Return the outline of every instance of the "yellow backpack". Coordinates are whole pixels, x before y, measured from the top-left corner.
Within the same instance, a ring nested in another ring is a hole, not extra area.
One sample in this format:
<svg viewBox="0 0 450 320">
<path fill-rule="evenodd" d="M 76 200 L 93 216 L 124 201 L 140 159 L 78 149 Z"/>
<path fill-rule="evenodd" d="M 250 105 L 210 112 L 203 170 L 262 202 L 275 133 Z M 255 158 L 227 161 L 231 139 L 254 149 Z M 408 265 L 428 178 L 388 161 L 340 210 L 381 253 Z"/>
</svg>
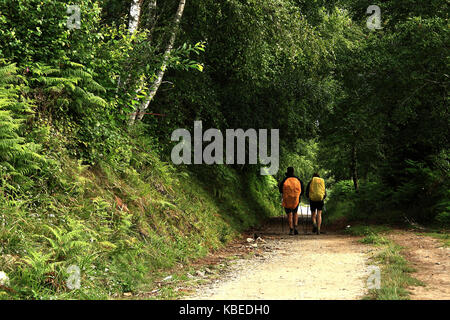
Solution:
<svg viewBox="0 0 450 320">
<path fill-rule="evenodd" d="M 294 177 L 289 177 L 291 178 L 286 179 L 283 185 L 283 195 L 282 206 L 286 208 L 293 209 L 294 209 L 298 206 L 299 202 L 299 197 L 301 193 L 301 185 L 298 179 Z"/>
<path fill-rule="evenodd" d="M 325 184 L 324 179 L 317 177 L 313 177 L 313 178 L 310 184 L 309 195 L 309 199 L 313 201 L 321 201 L 324 199 L 325 193 Z"/>
</svg>

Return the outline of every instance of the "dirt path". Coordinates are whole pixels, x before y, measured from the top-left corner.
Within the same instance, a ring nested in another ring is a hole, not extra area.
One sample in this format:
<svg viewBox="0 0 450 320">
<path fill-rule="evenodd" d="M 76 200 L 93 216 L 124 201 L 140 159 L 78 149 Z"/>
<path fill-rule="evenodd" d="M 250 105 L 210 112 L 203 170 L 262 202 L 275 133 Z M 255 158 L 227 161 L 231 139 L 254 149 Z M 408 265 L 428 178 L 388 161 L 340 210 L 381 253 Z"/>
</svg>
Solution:
<svg viewBox="0 0 450 320">
<path fill-rule="evenodd" d="M 254 256 L 249 259 L 237 259 L 218 280 L 198 287 L 193 295 L 188 296 L 183 299 L 297 299 L 360 299 L 366 293 L 367 263 L 367 253 L 371 251 L 370 247 L 357 243 L 357 238 L 329 233 L 323 235 L 303 234 L 302 229 L 299 236 L 287 236 L 286 226 L 281 234 L 281 221 L 273 218 L 268 224 L 259 230 L 254 231 L 264 240 L 247 242 L 244 238 L 243 246 L 248 250 L 254 250 Z"/>
<path fill-rule="evenodd" d="M 430 299 L 437 300 L 450 300 L 450 248 L 444 248 L 441 241 L 428 236 L 418 235 L 410 231 L 407 232 L 399 230 L 389 237 L 404 248 L 403 253 L 407 259 L 417 271 L 411 275 L 423 282 L 427 285 L 408 288 L 411 293 L 410 299 L 415 300 L 426 300 Z"/>
</svg>

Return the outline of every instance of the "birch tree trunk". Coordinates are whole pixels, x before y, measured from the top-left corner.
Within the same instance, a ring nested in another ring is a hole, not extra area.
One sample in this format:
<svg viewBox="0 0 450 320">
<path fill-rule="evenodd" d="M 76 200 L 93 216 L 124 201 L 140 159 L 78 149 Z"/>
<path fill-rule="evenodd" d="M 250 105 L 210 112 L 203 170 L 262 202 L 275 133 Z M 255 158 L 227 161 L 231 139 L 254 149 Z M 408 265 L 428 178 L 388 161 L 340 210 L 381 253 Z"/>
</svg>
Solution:
<svg viewBox="0 0 450 320">
<path fill-rule="evenodd" d="M 141 8 L 141 0 L 132 0 L 130 8 L 129 21 L 129 33 L 132 34 L 137 30 L 139 23 Z"/>
<path fill-rule="evenodd" d="M 137 31 L 139 23 L 140 17 L 141 8 L 142 0 L 132 0 L 131 3 L 129 17 L 129 23 L 128 28 L 129 32 L 131 35 L 133 34 Z M 117 95 L 122 84 L 120 75 L 117 82 L 116 95 Z M 128 77 L 125 81 L 124 86 L 129 80 L 129 75 Z"/>
<path fill-rule="evenodd" d="M 165 50 L 161 67 L 158 72 L 155 81 L 151 84 L 150 89 L 148 96 L 144 102 L 140 106 L 130 117 L 130 124 L 134 123 L 136 119 L 140 121 L 144 117 L 145 111 L 148 107 L 151 101 L 156 94 L 161 84 L 166 70 L 169 57 L 174 45 L 178 28 L 184 11 L 186 0 L 180 0 L 178 8 L 175 17 L 169 41 Z"/>
<path fill-rule="evenodd" d="M 149 11 L 149 17 L 147 23 L 147 28 L 149 31 L 149 42 L 153 41 L 152 40 L 153 31 L 155 27 L 157 20 L 157 14 L 156 16 L 157 8 L 157 0 L 150 0 L 148 9 Z"/>
</svg>

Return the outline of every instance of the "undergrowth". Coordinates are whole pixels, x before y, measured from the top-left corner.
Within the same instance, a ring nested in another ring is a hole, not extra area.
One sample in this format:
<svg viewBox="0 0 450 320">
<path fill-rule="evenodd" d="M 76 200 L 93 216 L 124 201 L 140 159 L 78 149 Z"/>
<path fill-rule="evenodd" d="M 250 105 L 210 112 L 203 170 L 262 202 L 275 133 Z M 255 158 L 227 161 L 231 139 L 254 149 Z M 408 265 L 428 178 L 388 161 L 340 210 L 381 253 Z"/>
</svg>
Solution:
<svg viewBox="0 0 450 320">
<path fill-rule="evenodd" d="M 19 198 L 4 194 L 0 206 L 0 269 L 9 276 L 9 284 L 0 288 L 0 299 L 103 299 L 138 290 L 144 281 L 149 287 L 161 271 L 206 255 L 210 251 L 223 246 L 243 230 L 258 223 L 273 212 L 274 202 L 271 196 L 274 180 L 251 173 L 240 173 L 226 166 L 206 168 L 207 172 L 193 172 L 181 167 L 175 167 L 161 160 L 152 149 L 151 142 L 143 138 L 122 136 L 131 145 L 136 144 L 142 148 L 130 147 L 127 161 L 119 158 L 125 156 L 122 149 L 93 164 L 74 159 L 66 150 L 57 132 L 53 132 L 45 147 L 52 166 L 47 169 L 48 180 L 41 177 L 34 182 L 40 187 Z M 75 269 L 79 269 L 79 289 L 74 283 Z"/>
</svg>

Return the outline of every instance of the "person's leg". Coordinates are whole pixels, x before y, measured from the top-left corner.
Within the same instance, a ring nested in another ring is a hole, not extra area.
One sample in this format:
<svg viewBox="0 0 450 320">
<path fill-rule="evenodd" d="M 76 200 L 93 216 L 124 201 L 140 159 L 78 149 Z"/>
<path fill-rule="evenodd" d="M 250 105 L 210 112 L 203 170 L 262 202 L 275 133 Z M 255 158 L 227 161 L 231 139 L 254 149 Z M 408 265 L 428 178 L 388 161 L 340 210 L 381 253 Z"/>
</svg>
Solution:
<svg viewBox="0 0 450 320">
<path fill-rule="evenodd" d="M 310 204 L 311 216 L 313 224 L 314 225 L 316 225 L 316 208 L 315 203 L 311 201 Z"/>
<path fill-rule="evenodd" d="M 320 230 L 322 221 L 322 210 L 318 210 L 317 213 L 317 225 L 318 231 L 320 234 Z"/>
<path fill-rule="evenodd" d="M 313 229 L 312 231 L 314 234 L 317 230 L 317 226 L 316 211 L 317 209 L 315 203 L 311 202 L 310 204 L 311 212 L 311 216 L 313 225 Z"/>
<path fill-rule="evenodd" d="M 297 235 L 298 233 L 297 227 L 298 225 L 298 206 L 295 210 L 294 208 L 293 215 L 294 232 L 294 235 Z"/>
<path fill-rule="evenodd" d="M 288 213 L 288 217 L 289 227 L 291 231 L 293 228 L 293 215 L 292 211 Z"/>
<path fill-rule="evenodd" d="M 297 229 L 298 223 L 298 212 L 295 212 L 293 215 L 294 228 Z"/>
</svg>

